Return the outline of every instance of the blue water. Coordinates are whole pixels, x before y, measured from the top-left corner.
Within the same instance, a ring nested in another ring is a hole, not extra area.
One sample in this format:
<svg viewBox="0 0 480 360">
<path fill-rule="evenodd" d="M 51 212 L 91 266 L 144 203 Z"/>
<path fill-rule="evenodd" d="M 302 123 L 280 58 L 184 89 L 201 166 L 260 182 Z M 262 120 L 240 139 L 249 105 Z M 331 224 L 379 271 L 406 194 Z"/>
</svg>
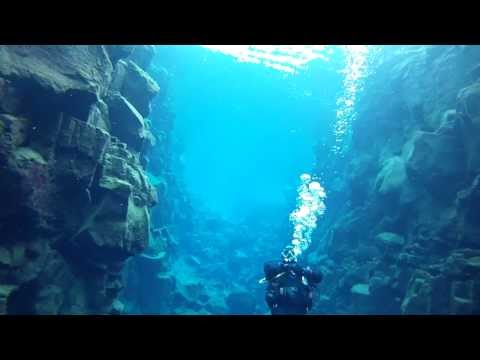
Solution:
<svg viewBox="0 0 480 360">
<path fill-rule="evenodd" d="M 299 174 L 312 171 L 315 158 L 314 150 L 319 138 L 328 136 L 335 118 L 335 99 L 341 88 L 341 78 L 339 74 L 325 69 L 323 60 L 312 61 L 308 68 L 295 76 L 257 64 L 238 62 L 235 58 L 197 46 L 172 46 L 161 48 L 155 60 L 169 71 L 172 80 L 170 90 L 173 111 L 176 117 L 175 136 L 182 141 L 184 151 L 182 158 L 185 184 L 192 197 L 219 216 L 234 222 L 262 209 L 273 209 L 291 204 L 294 199 Z"/>
<path fill-rule="evenodd" d="M 152 228 L 167 227 L 175 243 L 163 272 L 157 275 L 174 285 L 168 291 L 159 285 L 152 270 L 137 270 L 144 291 L 143 304 L 129 312 L 180 314 L 208 314 L 239 313 L 264 314 L 268 312 L 264 300 L 264 287 L 257 283 L 263 275 L 264 261 L 280 258 L 282 249 L 292 240 L 293 227 L 289 220 L 290 213 L 295 210 L 300 174 L 309 173 L 329 183 L 334 177 L 323 164 L 331 155 L 335 137 L 337 99 L 342 94 L 344 75 L 339 72 L 346 66 L 343 53 L 337 49 L 329 54 L 330 62 L 320 58 L 312 61 L 294 74 L 260 64 L 240 61 L 234 57 L 199 46 L 159 46 L 152 66 L 162 89 L 161 94 L 154 102 L 150 121 L 155 129 L 166 118 L 173 118 L 170 153 L 172 184 L 165 200 L 171 204 L 170 214 L 161 213 L 165 202 L 153 209 Z M 154 147 L 150 168 L 153 173 L 161 157 Z M 235 302 L 232 293 L 248 294 L 247 299 Z M 151 174 L 151 180 L 158 185 L 161 175 Z M 325 157 L 317 157 L 323 150 Z"/>
</svg>

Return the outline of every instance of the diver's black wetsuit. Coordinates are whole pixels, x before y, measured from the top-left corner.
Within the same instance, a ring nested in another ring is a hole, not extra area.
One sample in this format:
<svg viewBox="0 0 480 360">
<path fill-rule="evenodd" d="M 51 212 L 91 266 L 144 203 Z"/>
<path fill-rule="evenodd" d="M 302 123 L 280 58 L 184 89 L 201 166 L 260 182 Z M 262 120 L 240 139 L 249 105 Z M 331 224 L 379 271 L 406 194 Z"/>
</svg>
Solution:
<svg viewBox="0 0 480 360">
<path fill-rule="evenodd" d="M 293 314 L 304 315 L 311 309 L 312 305 L 313 291 L 316 285 L 321 282 L 323 277 L 320 272 L 316 272 L 308 267 L 302 267 L 296 263 L 276 262 L 267 262 L 264 266 L 265 277 L 268 282 L 266 297 L 266 301 L 271 311 L 272 315 Z"/>
</svg>

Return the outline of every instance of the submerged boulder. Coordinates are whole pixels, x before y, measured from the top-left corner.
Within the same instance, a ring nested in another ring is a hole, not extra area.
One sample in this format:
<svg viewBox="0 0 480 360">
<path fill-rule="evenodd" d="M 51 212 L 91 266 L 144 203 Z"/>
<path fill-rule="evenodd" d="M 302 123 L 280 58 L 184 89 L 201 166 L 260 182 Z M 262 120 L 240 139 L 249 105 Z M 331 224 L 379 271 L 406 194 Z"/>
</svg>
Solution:
<svg viewBox="0 0 480 360">
<path fill-rule="evenodd" d="M 418 131 L 413 137 L 410 143 L 406 145 L 406 153 L 407 171 L 409 179 L 416 183 L 421 183 L 430 191 L 434 192 L 436 195 L 451 194 L 455 193 L 466 172 L 466 155 L 464 146 L 461 137 L 452 135 L 447 133 L 433 133 Z"/>
<path fill-rule="evenodd" d="M 396 157 L 389 158 L 384 164 L 381 171 L 377 176 L 376 181 L 376 187 L 377 191 L 381 194 L 386 194 L 394 192 L 400 189 L 404 184 L 407 178 L 404 161 L 400 156 L 394 156 Z"/>
</svg>

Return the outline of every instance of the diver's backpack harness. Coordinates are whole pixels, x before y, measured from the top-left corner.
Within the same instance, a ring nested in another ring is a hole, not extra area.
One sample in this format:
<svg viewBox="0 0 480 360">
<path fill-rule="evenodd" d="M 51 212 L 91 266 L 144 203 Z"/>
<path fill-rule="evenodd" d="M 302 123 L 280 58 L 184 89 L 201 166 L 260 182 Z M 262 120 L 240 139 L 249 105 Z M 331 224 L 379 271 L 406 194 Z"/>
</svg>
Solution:
<svg viewBox="0 0 480 360">
<path fill-rule="evenodd" d="M 260 282 L 268 282 L 268 286 L 267 290 L 266 299 L 268 306 L 273 310 L 280 307 L 285 308 L 295 308 L 307 311 L 311 309 L 313 297 L 313 291 L 315 287 L 321 280 L 321 274 L 314 273 L 309 267 L 303 268 L 294 263 L 276 263 L 278 264 L 267 263 L 264 268 L 266 277 Z"/>
</svg>

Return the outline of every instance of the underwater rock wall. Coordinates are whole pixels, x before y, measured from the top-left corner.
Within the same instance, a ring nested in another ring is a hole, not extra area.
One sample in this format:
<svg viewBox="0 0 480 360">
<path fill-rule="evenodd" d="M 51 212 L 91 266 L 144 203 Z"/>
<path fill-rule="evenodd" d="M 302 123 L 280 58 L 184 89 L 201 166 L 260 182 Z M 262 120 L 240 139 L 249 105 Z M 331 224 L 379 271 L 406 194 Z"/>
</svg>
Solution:
<svg viewBox="0 0 480 360">
<path fill-rule="evenodd" d="M 169 88 L 171 74 L 154 60 L 149 67 L 150 76 L 159 84 L 163 91 L 152 101 L 149 119 L 150 129 L 156 139 L 156 143 L 145 159 L 147 164 L 147 175 L 152 185 L 156 189 L 159 205 L 152 208 L 150 242 L 143 255 L 131 257 L 125 267 L 124 276 L 126 287 L 119 297 L 125 306 L 125 312 L 129 314 L 146 314 L 171 313 L 168 309 L 168 301 L 175 292 L 176 283 L 169 277 L 165 275 L 172 267 L 178 255 L 178 251 L 181 246 L 179 239 L 189 238 L 190 234 L 191 222 L 190 214 L 191 210 L 190 202 L 183 189 L 181 168 L 173 168 L 173 162 L 181 156 L 178 141 L 173 135 L 173 131 L 175 124 L 175 115 L 171 109 L 171 101 Z"/>
<path fill-rule="evenodd" d="M 326 276 L 317 296 L 315 313 L 465 314 L 480 313 L 480 192 L 480 46 L 387 46 L 377 65 L 376 71 L 367 79 L 364 91 L 358 103 L 358 116 L 354 123 L 352 143 L 348 156 L 345 177 L 349 180 L 342 190 L 350 192 L 349 202 L 343 206 L 331 231 L 318 235 L 317 241 L 326 245 L 310 256 L 324 269 Z"/>
<path fill-rule="evenodd" d="M 147 118 L 150 112 L 150 103 L 160 89 L 146 71 L 153 56 L 154 48 L 150 46 L 0 46 L 0 191 L 2 202 L 0 209 L 0 314 L 101 314 L 122 312 L 122 305 L 116 297 L 124 285 L 121 274 L 126 260 L 147 248 L 149 237 L 150 209 L 157 201 L 156 192 L 145 173 L 146 155 L 155 142 Z"/>
</svg>

